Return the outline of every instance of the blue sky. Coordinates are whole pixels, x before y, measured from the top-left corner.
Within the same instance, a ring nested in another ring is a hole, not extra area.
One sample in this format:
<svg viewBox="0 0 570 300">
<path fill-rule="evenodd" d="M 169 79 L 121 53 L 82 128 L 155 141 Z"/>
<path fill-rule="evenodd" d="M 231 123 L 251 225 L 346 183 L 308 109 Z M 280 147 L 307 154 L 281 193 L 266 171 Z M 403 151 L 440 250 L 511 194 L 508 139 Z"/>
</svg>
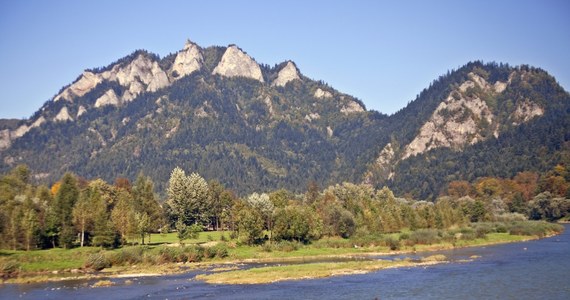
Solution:
<svg viewBox="0 0 570 300">
<path fill-rule="evenodd" d="M 289 59 L 295 61 L 302 73 L 308 77 L 326 82 L 337 89 L 361 99 L 368 108 L 390 114 L 402 108 L 437 77 L 472 60 L 504 62 L 512 65 L 527 64 L 543 68 L 556 77 L 566 90 L 570 90 L 570 0 L 514 1 L 357 1 L 216 1 L 57 1 L 2 0 L 0 4 L 0 118 L 28 118 L 46 101 L 52 98 L 60 88 L 76 79 L 84 69 L 105 66 L 137 49 L 145 49 L 162 57 L 181 49 L 188 38 L 202 46 L 236 44 L 261 63 L 272 65 Z"/>
</svg>

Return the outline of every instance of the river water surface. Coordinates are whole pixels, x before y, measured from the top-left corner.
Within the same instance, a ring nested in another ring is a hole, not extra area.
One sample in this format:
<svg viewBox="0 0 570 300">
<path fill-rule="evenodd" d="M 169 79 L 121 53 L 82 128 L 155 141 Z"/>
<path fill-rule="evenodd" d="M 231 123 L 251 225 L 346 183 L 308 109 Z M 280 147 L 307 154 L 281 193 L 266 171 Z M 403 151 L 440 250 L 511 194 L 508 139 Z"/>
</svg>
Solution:
<svg viewBox="0 0 570 300">
<path fill-rule="evenodd" d="M 90 288 L 96 280 L 22 285 L 0 285 L 0 299 L 103 299 L 107 300 L 116 299 L 570 299 L 570 226 L 566 224 L 566 230 L 561 235 L 539 240 L 494 246 L 458 249 L 438 252 L 447 256 L 453 263 L 431 266 L 382 270 L 368 274 L 352 275 L 309 280 L 293 281 L 256 285 L 211 285 L 192 279 L 197 275 L 205 271 L 195 271 L 183 274 L 155 277 L 131 278 L 129 283 L 126 278 L 110 279 L 117 284 L 111 287 Z M 462 261 L 474 255 L 481 256 L 470 263 Z"/>
</svg>

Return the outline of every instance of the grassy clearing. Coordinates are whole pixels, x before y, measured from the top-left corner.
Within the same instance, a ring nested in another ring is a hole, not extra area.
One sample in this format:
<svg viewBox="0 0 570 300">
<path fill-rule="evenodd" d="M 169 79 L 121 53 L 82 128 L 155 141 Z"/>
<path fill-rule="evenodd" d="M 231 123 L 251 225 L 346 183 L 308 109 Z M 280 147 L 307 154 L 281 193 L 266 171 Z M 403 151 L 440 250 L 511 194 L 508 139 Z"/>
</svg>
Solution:
<svg viewBox="0 0 570 300">
<path fill-rule="evenodd" d="M 222 238 L 222 236 L 229 240 L 230 231 L 209 231 L 205 232 L 200 232 L 198 239 L 187 239 L 182 242 L 188 244 L 198 244 L 205 243 L 211 241 L 220 241 Z M 152 245 L 165 244 L 169 244 L 180 243 L 176 232 L 171 233 L 163 234 L 151 234 L 150 241 L 147 236 L 144 243 Z M 127 241 L 130 243 L 138 243 L 142 242 L 140 238 L 131 238 Z"/>
<path fill-rule="evenodd" d="M 12 282 L 29 282 L 48 281 L 56 271 L 59 277 L 97 276 L 105 274 L 114 276 L 122 274 L 164 274 L 182 272 L 190 267 L 203 267 L 211 263 L 248 262 L 308 261 L 325 257 L 343 257 L 427 251 L 525 241 L 554 234 L 564 229 L 560 225 L 543 222 L 520 222 L 516 223 L 476 223 L 470 227 L 445 230 L 426 229 L 396 233 L 355 237 L 350 239 L 334 238 L 324 238 L 307 245 L 296 242 L 281 241 L 259 246 L 249 246 L 240 244 L 238 240 L 229 240 L 230 232 L 202 232 L 197 239 L 191 239 L 184 241 L 185 247 L 175 246 L 178 242 L 175 232 L 165 235 L 156 234 L 152 236 L 150 245 L 138 246 L 127 246 L 117 249 L 109 250 L 93 247 L 28 251 L 18 251 L 0 250 L 0 275 Z M 104 270 L 99 273 L 93 273 L 94 270 Z"/>
<path fill-rule="evenodd" d="M 374 261 L 361 261 L 339 262 L 302 264 L 279 266 L 264 267 L 210 274 L 199 275 L 195 278 L 213 284 L 263 284 L 276 282 L 280 281 L 319 278 L 334 276 L 354 274 L 362 274 L 388 268 L 417 266 L 422 265 L 440 263 L 444 261 L 439 257 L 427 262 L 417 263 L 405 260 L 397 261 L 378 260 Z"/>
</svg>

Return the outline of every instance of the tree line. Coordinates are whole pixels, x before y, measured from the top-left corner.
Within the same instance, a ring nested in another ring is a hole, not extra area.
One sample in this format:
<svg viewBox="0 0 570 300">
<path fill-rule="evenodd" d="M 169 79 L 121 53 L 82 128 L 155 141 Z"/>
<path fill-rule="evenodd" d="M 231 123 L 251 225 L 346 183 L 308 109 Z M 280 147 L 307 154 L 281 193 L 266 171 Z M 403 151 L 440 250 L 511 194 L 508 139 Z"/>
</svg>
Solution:
<svg viewBox="0 0 570 300">
<path fill-rule="evenodd" d="M 304 194 L 295 194 L 283 189 L 265 193 L 254 193 L 241 198 L 217 181 L 207 181 L 197 173 L 188 174 L 181 168 L 174 168 L 168 181 L 166 199 L 157 199 L 152 179 L 141 173 L 132 184 L 127 178 L 117 178 L 112 185 L 101 179 L 89 180 L 67 173 L 51 187 L 31 184 L 29 167 L 21 164 L 0 178 L 0 247 L 6 249 L 37 249 L 94 246 L 112 248 L 135 242 L 143 244 L 150 242 L 150 233 L 176 232 L 181 242 L 204 230 L 229 230 L 231 238 L 250 245 L 286 241 L 309 243 L 324 237 L 350 237 L 375 235 L 396 232 L 406 229 L 442 229 L 465 225 L 471 222 L 526 218 L 554 220 L 570 216 L 570 209 L 568 171 L 561 164 L 542 176 L 531 172 L 522 172 L 512 179 L 481 178 L 474 182 L 456 181 L 449 184 L 446 194 L 431 202 L 396 197 L 388 187 L 377 189 L 370 185 L 344 182 L 321 189 L 316 182 L 309 182 Z"/>
</svg>

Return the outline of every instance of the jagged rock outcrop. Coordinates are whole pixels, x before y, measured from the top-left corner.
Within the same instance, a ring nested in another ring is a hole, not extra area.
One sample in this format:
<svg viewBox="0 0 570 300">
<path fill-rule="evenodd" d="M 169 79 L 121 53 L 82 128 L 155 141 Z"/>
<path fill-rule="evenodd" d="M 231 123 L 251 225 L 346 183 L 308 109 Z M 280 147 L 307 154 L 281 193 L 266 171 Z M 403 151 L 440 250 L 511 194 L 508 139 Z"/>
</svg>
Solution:
<svg viewBox="0 0 570 300">
<path fill-rule="evenodd" d="M 279 72 L 277 78 L 273 81 L 271 85 L 274 86 L 279 86 L 283 87 L 284 86 L 289 82 L 295 80 L 299 80 L 300 78 L 298 71 L 294 63 L 290 61 L 288 61 L 286 65 Z"/>
<path fill-rule="evenodd" d="M 344 105 L 341 109 L 340 112 L 346 115 L 352 113 L 364 112 L 365 111 L 363 107 L 358 103 L 354 101 L 350 101 Z"/>
<path fill-rule="evenodd" d="M 8 129 L 2 129 L 4 130 L 0 130 L 0 150 L 2 150 L 10 147 L 11 145 L 11 140 L 12 140 L 10 136 L 11 135 L 11 131 Z"/>
<path fill-rule="evenodd" d="M 118 64 L 111 69 L 100 73 L 94 73 L 86 70 L 77 81 L 66 88 L 58 95 L 54 98 L 54 102 L 63 99 L 72 102 L 74 98 L 83 96 L 95 88 L 96 86 L 104 81 L 117 81 L 121 85 L 129 89 L 119 98 L 123 101 L 131 101 L 143 91 L 153 92 L 170 84 L 168 77 L 165 71 L 161 69 L 158 63 L 145 55 L 139 54 L 134 60 L 125 66 Z"/>
<path fill-rule="evenodd" d="M 85 107 L 81 105 L 78 109 L 78 111 L 76 117 L 77 118 L 78 118 L 82 115 L 87 112 L 87 111 Z"/>
<path fill-rule="evenodd" d="M 516 125 L 527 122 L 536 117 L 544 115 L 544 109 L 537 104 L 527 99 L 524 101 L 519 103 L 516 108 L 514 112 L 511 114 L 510 118 L 512 121 L 512 125 Z"/>
<path fill-rule="evenodd" d="M 100 107 L 107 105 L 111 105 L 118 106 L 120 102 L 114 90 L 110 89 L 103 95 L 97 99 L 94 106 L 97 108 Z M 84 113 L 85 109 L 80 113 Z M 79 111 L 78 113 L 78 117 L 80 115 Z"/>
<path fill-rule="evenodd" d="M 492 127 L 494 135 L 498 137 L 498 132 L 494 120 L 494 116 L 487 104 L 482 98 L 482 95 L 469 92 L 477 86 L 484 92 L 496 94 L 505 90 L 502 83 L 491 85 L 483 78 L 473 73 L 469 74 L 470 79 L 461 84 L 457 89 L 450 92 L 447 98 L 439 105 L 430 118 L 421 128 L 419 133 L 410 144 L 406 146 L 402 159 L 434 149 L 442 147 L 446 147 L 459 150 L 465 146 L 477 143 L 485 139 L 486 133 Z"/>
<path fill-rule="evenodd" d="M 54 118 L 54 121 L 57 122 L 69 121 L 73 121 L 73 119 L 70 115 L 67 107 L 64 106 Z"/>
<path fill-rule="evenodd" d="M 185 45 L 184 49 L 180 51 L 177 55 L 169 73 L 171 78 L 174 80 L 176 80 L 192 73 L 198 70 L 200 70 L 203 64 L 203 56 L 198 46 L 194 43 L 188 40 Z"/>
<path fill-rule="evenodd" d="M 82 96 L 93 89 L 93 88 L 103 81 L 102 77 L 98 74 L 95 74 L 86 70 L 81 76 L 80 79 L 75 82 L 65 89 L 59 94 L 54 98 L 54 101 L 58 101 L 62 99 L 69 101 L 73 101 L 73 98 Z"/>
<path fill-rule="evenodd" d="M 232 45 L 227 48 L 220 61 L 211 74 L 227 77 L 235 77 L 239 76 L 257 80 L 263 83 L 264 81 L 260 66 L 248 55 L 241 50 L 236 45 Z"/>
<path fill-rule="evenodd" d="M 316 98 L 322 99 L 327 98 L 332 98 L 333 96 L 331 92 L 323 90 L 320 88 L 319 88 L 315 91 L 314 96 Z"/>
</svg>

